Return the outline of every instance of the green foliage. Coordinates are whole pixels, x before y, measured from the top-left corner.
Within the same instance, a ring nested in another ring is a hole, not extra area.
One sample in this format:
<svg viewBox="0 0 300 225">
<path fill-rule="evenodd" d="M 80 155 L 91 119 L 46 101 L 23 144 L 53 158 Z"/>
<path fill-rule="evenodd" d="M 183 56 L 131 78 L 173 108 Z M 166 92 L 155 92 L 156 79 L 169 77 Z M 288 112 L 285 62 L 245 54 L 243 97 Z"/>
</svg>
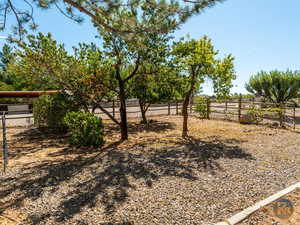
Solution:
<svg viewBox="0 0 300 225">
<path fill-rule="evenodd" d="M 300 72 L 296 71 L 294 72 L 289 70 L 285 72 L 276 71 L 266 72 L 263 71 L 251 77 L 249 81 L 246 85 L 246 89 L 250 92 L 258 96 L 262 96 L 273 103 L 277 104 L 278 106 L 281 104 L 291 100 L 291 99 L 295 98 L 299 95 L 300 91 Z"/>
<path fill-rule="evenodd" d="M 66 127 L 63 121 L 66 114 L 71 111 L 79 111 L 79 106 L 73 103 L 67 96 L 60 94 L 54 95 L 43 95 L 41 96 L 33 102 L 33 111 L 34 121 L 37 126 L 41 127 L 45 126 L 56 131 L 62 132 L 66 131 Z"/>
<path fill-rule="evenodd" d="M 218 98 L 223 98 L 229 95 L 230 89 L 232 86 L 232 81 L 235 77 L 234 67 L 233 63 L 234 59 L 230 54 L 223 59 L 218 59 L 217 57 L 218 51 L 215 50 L 213 45 L 211 39 L 206 36 L 199 40 L 192 40 L 184 41 L 183 39 L 173 45 L 174 63 L 186 78 L 186 86 L 184 96 L 184 100 L 182 108 L 183 122 L 183 129 L 182 136 L 187 137 L 187 126 L 188 112 L 187 108 L 189 104 L 192 94 L 196 92 L 207 79 L 210 79 L 213 83 L 214 90 Z"/>
<path fill-rule="evenodd" d="M 18 34 L 20 37 L 27 33 L 27 29 L 34 30 L 38 27 L 34 17 L 34 13 L 37 7 L 44 9 L 54 8 L 67 17 L 79 23 L 82 22 L 84 17 L 88 17 L 94 24 L 94 25 L 106 30 L 112 32 L 125 36 L 129 38 L 141 33 L 162 32 L 167 32 L 171 29 L 176 29 L 190 17 L 194 14 L 202 13 L 204 9 L 214 5 L 223 0 L 208 0 L 186 1 L 179 0 L 167 1 L 154 0 L 150 1 L 146 0 L 130 0 L 128 1 L 120 0 L 100 1 L 90 0 L 13 0 L 6 0 L 0 5 L 3 12 L 0 16 L 0 30 L 6 29 L 8 20 L 15 20 L 16 24 L 13 28 L 13 34 Z M 14 24 L 12 21 L 10 24 Z"/>
<path fill-rule="evenodd" d="M 277 116 L 280 120 L 284 115 L 284 109 L 279 107 L 268 107 L 264 109 L 264 117 L 265 115 L 272 116 Z"/>
<path fill-rule="evenodd" d="M 234 59 L 232 55 L 229 55 L 222 59 L 217 59 L 218 52 L 214 47 L 210 38 L 206 36 L 199 40 L 192 40 L 186 41 L 182 40 L 176 43 L 173 47 L 173 53 L 175 57 L 174 61 L 179 68 L 185 73 L 189 80 L 187 90 L 193 85 L 193 91 L 197 90 L 206 80 L 208 78 L 212 80 L 215 93 L 219 97 L 228 96 L 230 89 L 232 86 L 232 80 L 236 79 L 233 63 Z"/>
<path fill-rule="evenodd" d="M 73 66 L 71 59 L 72 59 L 68 54 L 63 45 L 59 44 L 54 40 L 52 38 L 51 34 L 45 35 L 40 33 L 37 35 L 28 35 L 26 41 L 18 43 L 18 48 L 15 53 L 16 59 L 8 65 L 8 71 L 15 74 L 19 77 L 22 77 L 26 85 L 29 90 L 51 90 L 56 89 L 60 86 L 62 81 L 59 76 L 65 76 L 65 80 L 70 72 L 70 66 Z"/>
<path fill-rule="evenodd" d="M 15 61 L 15 52 L 14 52 L 12 47 L 6 44 L 4 44 L 2 49 L 0 52 L 0 84 L 1 82 L 0 89 L 2 91 L 23 90 L 27 90 L 26 84 L 24 81 L 23 77 L 18 76 L 17 74 L 9 70 L 9 65 Z"/>
<path fill-rule="evenodd" d="M 284 111 L 282 108 L 276 107 L 259 108 L 259 107 L 255 105 L 251 105 L 248 109 L 247 111 L 247 115 L 250 117 L 251 121 L 257 124 L 261 122 L 262 122 L 263 118 L 267 116 L 274 116 L 278 118 L 280 120 L 282 120 L 284 115 Z"/>
<path fill-rule="evenodd" d="M 64 123 L 68 128 L 71 134 L 71 136 L 69 140 L 72 145 L 81 146 L 87 146 L 100 147 L 105 143 L 103 137 L 104 133 L 104 129 L 101 118 L 97 117 L 94 115 L 90 113 L 80 112 L 68 112 L 65 117 L 64 119 Z"/>
<path fill-rule="evenodd" d="M 264 114 L 264 110 L 255 105 L 252 105 L 248 108 L 247 113 L 248 117 L 249 116 L 251 121 L 257 124 L 261 122 L 263 119 Z"/>
<path fill-rule="evenodd" d="M 195 110 L 195 112 L 199 113 L 200 117 L 203 118 L 207 118 L 207 102 L 205 98 L 200 96 L 197 99 Z"/>
</svg>

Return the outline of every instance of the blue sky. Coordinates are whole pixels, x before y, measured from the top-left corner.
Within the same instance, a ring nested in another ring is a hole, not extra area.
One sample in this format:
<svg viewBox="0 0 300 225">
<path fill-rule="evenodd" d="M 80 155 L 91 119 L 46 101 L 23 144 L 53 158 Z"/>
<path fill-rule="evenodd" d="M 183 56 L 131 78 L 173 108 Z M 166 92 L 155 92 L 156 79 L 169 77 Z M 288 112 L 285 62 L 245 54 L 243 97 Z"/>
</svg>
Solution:
<svg viewBox="0 0 300 225">
<path fill-rule="evenodd" d="M 175 33 L 176 39 L 188 34 L 193 38 L 197 39 L 204 35 L 208 35 L 212 39 L 216 49 L 220 49 L 220 56 L 230 53 L 236 58 L 235 63 L 235 69 L 238 77 L 231 92 L 246 93 L 244 85 L 250 76 L 261 70 L 270 70 L 275 69 L 284 70 L 288 69 L 296 70 L 300 70 L 300 15 L 299 17 L 300 4 L 300 0 L 227 0 L 225 2 L 207 10 L 202 14 L 193 17 Z M 88 20 L 79 25 L 66 18 L 54 9 L 46 11 L 36 11 L 35 15 L 39 25 L 39 31 L 44 32 L 51 32 L 57 41 L 64 43 L 68 49 L 80 42 L 100 42 L 95 37 L 96 33 L 95 29 Z M 209 84 L 204 86 L 204 93 L 211 94 L 212 90 Z M 0 32 L 0 37 L 7 35 L 7 32 Z M 4 43 L 4 39 L 0 39 L 0 46 Z"/>
</svg>

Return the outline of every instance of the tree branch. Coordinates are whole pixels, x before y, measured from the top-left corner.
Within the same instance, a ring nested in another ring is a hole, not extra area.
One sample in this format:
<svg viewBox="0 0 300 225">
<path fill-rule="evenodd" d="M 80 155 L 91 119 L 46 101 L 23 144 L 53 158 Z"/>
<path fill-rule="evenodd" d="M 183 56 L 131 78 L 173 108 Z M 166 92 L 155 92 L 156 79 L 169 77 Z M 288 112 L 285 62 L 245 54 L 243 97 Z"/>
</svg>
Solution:
<svg viewBox="0 0 300 225">
<path fill-rule="evenodd" d="M 133 70 L 129 76 L 124 79 L 124 82 L 126 82 L 132 78 L 132 77 L 136 75 L 140 64 L 140 55 L 139 55 L 136 61 L 134 70 Z"/>
</svg>

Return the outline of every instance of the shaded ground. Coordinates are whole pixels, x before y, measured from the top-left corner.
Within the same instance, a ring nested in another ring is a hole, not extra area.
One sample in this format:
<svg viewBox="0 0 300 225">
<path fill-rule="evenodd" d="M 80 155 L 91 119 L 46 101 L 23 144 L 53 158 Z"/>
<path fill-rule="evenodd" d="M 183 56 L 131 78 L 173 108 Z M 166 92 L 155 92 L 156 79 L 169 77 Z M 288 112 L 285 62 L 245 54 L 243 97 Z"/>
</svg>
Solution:
<svg viewBox="0 0 300 225">
<path fill-rule="evenodd" d="M 113 124 L 106 124 L 107 144 L 101 149 L 92 149 L 86 148 L 78 149 L 69 147 L 64 136 L 59 137 L 49 134 L 43 134 L 35 129 L 9 129 L 10 153 L 10 167 L 8 173 L 0 175 L 0 213 L 17 220 L 22 220 L 24 224 L 110 224 L 116 225 L 147 224 L 209 224 L 220 221 L 285 187 L 300 179 L 300 134 L 284 130 L 251 125 L 247 126 L 223 121 L 209 121 L 192 118 L 189 123 L 191 137 L 185 140 L 181 138 L 181 117 L 164 117 L 148 126 L 132 122 L 130 128 L 130 141 L 119 144 L 117 129 Z"/>
</svg>

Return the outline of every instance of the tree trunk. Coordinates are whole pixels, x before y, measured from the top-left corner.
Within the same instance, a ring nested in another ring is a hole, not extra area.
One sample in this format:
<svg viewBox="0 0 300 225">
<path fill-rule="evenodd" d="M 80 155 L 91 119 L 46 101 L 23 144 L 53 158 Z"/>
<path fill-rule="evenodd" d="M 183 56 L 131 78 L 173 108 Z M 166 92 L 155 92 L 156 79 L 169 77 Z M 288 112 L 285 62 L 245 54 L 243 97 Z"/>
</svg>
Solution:
<svg viewBox="0 0 300 225">
<path fill-rule="evenodd" d="M 120 90 L 119 94 L 120 106 L 120 117 L 121 123 L 120 121 L 121 136 L 121 141 L 128 140 L 128 135 L 127 118 L 126 105 L 125 88 L 123 80 L 119 79 L 119 86 Z"/>
<path fill-rule="evenodd" d="M 182 107 L 183 122 L 182 137 L 187 137 L 188 135 L 188 129 L 187 125 L 188 119 L 188 108 L 190 97 L 190 95 L 191 91 L 189 91 L 185 97 Z"/>
<path fill-rule="evenodd" d="M 145 124 L 147 124 L 146 112 L 146 108 L 144 103 L 140 100 L 139 99 L 139 104 L 142 117 L 142 122 Z"/>
<path fill-rule="evenodd" d="M 194 88 L 196 81 L 196 73 L 193 72 L 191 77 L 190 84 L 190 88 L 186 94 L 185 97 L 182 107 L 183 122 L 182 137 L 184 138 L 188 136 L 188 124 L 187 126 L 188 120 L 188 108 L 190 99 L 192 94 L 194 90 Z"/>
</svg>

